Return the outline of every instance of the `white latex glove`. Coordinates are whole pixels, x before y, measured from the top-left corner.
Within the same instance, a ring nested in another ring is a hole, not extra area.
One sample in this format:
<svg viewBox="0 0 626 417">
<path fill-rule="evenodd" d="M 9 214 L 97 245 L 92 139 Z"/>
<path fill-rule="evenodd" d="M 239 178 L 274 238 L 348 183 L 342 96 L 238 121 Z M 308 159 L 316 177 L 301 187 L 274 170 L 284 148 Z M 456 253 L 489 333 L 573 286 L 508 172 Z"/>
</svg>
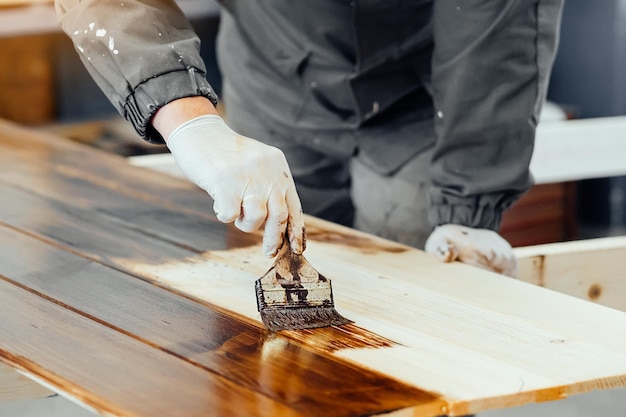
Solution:
<svg viewBox="0 0 626 417">
<path fill-rule="evenodd" d="M 227 126 L 221 117 L 214 115 L 204 115 L 193 119 L 177 127 L 168 138 L 167 145 L 180 168 L 187 177 L 211 196 L 214 201 L 214 210 L 218 220 L 225 223 L 234 222 L 236 227 L 245 232 L 251 232 L 264 225 L 263 251 L 268 256 L 274 256 L 282 244 L 287 227 L 292 251 L 299 254 L 303 252 L 305 246 L 304 221 L 301 205 L 289 167 L 282 151 L 253 139 L 239 135 Z"/>
<path fill-rule="evenodd" d="M 490 270 L 512 277 L 517 278 L 517 261 L 510 244 L 496 232 L 486 229 L 478 229 L 452 224 L 447 224 L 435 228 L 427 240 L 425 246 L 425 251 L 435 255 L 444 262 L 452 262 L 456 260 L 471 265 Z"/>
</svg>

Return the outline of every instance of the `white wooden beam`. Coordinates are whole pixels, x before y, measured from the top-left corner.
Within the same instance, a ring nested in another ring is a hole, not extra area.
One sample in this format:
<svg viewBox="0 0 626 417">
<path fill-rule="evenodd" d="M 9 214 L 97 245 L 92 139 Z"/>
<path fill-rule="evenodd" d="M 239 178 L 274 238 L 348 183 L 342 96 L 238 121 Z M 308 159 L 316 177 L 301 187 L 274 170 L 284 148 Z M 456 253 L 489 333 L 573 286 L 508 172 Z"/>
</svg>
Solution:
<svg viewBox="0 0 626 417">
<path fill-rule="evenodd" d="M 530 168 L 537 184 L 553 183 L 616 176 L 626 175 L 626 116 L 574 120 L 542 122 L 538 126 L 534 153 L 531 161 Z M 151 155 L 129 157 L 130 164 L 142 166 L 172 175 L 182 177 L 182 173 L 177 167 L 171 154 Z"/>
<path fill-rule="evenodd" d="M 587 119 L 543 122 L 538 125 L 534 153 L 531 161 L 530 168 L 537 184 L 550 183 L 626 175 L 626 117 L 607 117 Z"/>
</svg>

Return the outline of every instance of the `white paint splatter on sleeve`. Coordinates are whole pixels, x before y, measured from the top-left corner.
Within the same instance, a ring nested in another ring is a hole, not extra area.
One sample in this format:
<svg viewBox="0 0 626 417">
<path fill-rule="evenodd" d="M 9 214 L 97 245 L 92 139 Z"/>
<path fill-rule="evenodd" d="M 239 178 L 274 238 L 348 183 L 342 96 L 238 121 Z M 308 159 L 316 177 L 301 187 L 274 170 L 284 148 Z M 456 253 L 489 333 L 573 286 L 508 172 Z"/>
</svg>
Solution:
<svg viewBox="0 0 626 417">
<path fill-rule="evenodd" d="M 120 52 L 116 49 L 115 48 L 115 42 L 113 37 L 109 37 L 109 45 L 108 45 L 110 50 L 111 50 L 113 54 L 117 55 Z"/>
</svg>

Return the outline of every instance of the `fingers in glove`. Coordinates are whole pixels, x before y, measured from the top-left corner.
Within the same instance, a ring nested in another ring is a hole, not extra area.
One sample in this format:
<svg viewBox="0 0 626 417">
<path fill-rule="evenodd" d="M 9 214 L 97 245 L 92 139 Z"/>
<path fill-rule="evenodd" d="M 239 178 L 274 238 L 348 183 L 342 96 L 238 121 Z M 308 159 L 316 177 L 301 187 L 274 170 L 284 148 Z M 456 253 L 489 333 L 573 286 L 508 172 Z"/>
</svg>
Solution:
<svg viewBox="0 0 626 417">
<path fill-rule="evenodd" d="M 273 188 L 270 193 L 267 204 L 267 213 L 263 241 L 263 250 L 265 255 L 271 257 L 275 256 L 283 243 L 288 220 L 288 210 L 284 195 L 276 188 Z"/>
<path fill-rule="evenodd" d="M 304 218 L 301 202 L 296 190 L 295 185 L 293 185 L 287 189 L 285 197 L 288 209 L 288 222 L 287 227 L 289 228 L 288 233 L 290 241 L 289 243 L 293 252 L 297 254 L 302 254 L 306 247 L 306 238 Z"/>
<path fill-rule="evenodd" d="M 214 201 L 213 208 L 218 220 L 224 223 L 230 223 L 238 219 L 241 215 L 242 204 L 240 196 L 227 192 L 216 192 L 210 193 Z"/>
<path fill-rule="evenodd" d="M 451 262 L 456 261 L 459 257 L 459 252 L 455 245 L 444 238 L 437 238 L 433 239 L 428 239 L 425 245 L 425 251 L 433 254 L 443 262 Z"/>
<path fill-rule="evenodd" d="M 517 278 L 517 261 L 515 257 L 508 257 L 503 255 L 499 255 L 492 251 L 490 255 L 487 256 L 481 253 L 475 253 L 471 254 L 471 259 L 465 261 L 462 256 L 461 261 L 467 263 L 473 264 L 482 268 L 502 274 L 510 277 Z"/>
<path fill-rule="evenodd" d="M 501 257 L 496 257 L 493 253 L 489 256 L 479 252 L 469 252 L 466 254 L 461 254 L 458 260 L 468 265 L 472 265 L 487 270 L 491 271 L 514 278 L 517 278 L 517 263 L 516 259 L 512 259 Z"/>
<path fill-rule="evenodd" d="M 235 221 L 235 226 L 239 229 L 245 232 L 252 232 L 262 226 L 266 219 L 268 214 L 267 211 L 267 203 L 264 198 L 260 198 L 256 195 L 245 196 L 242 202 L 240 216 Z"/>
</svg>

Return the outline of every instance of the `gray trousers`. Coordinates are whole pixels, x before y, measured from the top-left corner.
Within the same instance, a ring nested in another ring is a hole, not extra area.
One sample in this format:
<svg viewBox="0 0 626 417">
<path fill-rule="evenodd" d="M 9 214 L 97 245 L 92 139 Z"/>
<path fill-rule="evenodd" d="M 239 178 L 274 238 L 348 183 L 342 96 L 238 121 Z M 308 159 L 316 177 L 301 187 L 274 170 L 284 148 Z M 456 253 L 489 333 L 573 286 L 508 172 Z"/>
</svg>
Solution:
<svg viewBox="0 0 626 417">
<path fill-rule="evenodd" d="M 430 183 L 429 164 L 432 153 L 432 147 L 418 155 L 391 175 L 382 175 L 361 162 L 357 151 L 355 156 L 343 158 L 321 152 L 313 145 L 298 143 L 291 138 L 280 135 L 270 127 L 264 125 L 228 99 L 228 93 L 225 88 L 224 95 L 228 124 L 237 132 L 281 149 L 287 158 L 305 213 L 399 242 L 423 249 L 425 241 L 432 230 L 427 218 L 428 202 L 428 190 Z"/>
</svg>

